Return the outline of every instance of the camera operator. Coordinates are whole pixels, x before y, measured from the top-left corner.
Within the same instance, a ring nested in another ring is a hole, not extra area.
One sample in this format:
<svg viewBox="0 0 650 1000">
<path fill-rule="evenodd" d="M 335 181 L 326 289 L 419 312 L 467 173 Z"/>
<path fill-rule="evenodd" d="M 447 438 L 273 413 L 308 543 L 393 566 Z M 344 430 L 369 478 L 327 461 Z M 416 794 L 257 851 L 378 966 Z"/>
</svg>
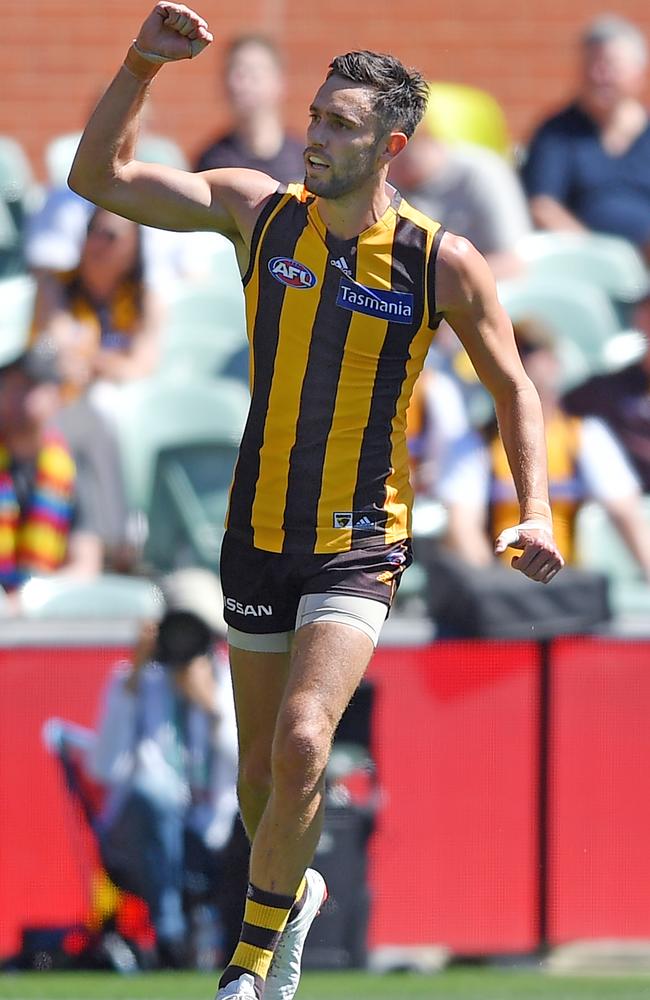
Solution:
<svg viewBox="0 0 650 1000">
<path fill-rule="evenodd" d="M 105 691 L 96 741 L 88 769 L 110 789 L 101 819 L 99 836 L 103 863 L 117 886 L 146 900 L 156 933 L 159 964 L 163 967 L 184 967 L 192 963 L 187 907 L 187 899 L 217 899 L 223 857 L 232 836 L 237 809 L 236 790 L 237 745 L 235 716 L 230 675 L 223 637 L 222 594 L 217 578 L 206 570 L 191 568 L 176 571 L 163 579 L 160 586 L 164 601 L 161 621 L 144 623 L 130 662 L 117 664 Z"/>
</svg>

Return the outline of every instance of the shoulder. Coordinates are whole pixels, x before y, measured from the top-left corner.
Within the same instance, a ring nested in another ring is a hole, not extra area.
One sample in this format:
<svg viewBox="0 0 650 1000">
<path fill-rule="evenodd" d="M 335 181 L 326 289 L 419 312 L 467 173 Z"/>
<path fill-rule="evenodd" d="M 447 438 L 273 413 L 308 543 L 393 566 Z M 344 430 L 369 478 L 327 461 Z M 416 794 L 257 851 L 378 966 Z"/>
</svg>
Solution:
<svg viewBox="0 0 650 1000">
<path fill-rule="evenodd" d="M 450 232 L 445 232 L 441 238 L 436 260 L 436 303 L 439 312 L 463 311 L 496 298 L 496 289 L 493 275 L 485 258 L 468 239 Z"/>
</svg>

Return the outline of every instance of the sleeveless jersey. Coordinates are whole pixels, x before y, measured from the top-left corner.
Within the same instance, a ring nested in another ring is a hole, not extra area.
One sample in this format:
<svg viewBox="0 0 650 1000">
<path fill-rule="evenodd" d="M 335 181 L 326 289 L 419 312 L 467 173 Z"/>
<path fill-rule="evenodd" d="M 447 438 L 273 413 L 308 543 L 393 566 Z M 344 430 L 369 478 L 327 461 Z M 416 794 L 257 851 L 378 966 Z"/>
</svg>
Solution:
<svg viewBox="0 0 650 1000">
<path fill-rule="evenodd" d="M 272 552 L 305 553 L 340 552 L 370 544 L 395 542 L 409 537 L 412 499 L 405 431 L 407 404 L 441 316 L 435 310 L 435 259 L 443 229 L 396 195 L 382 218 L 355 238 L 341 241 L 328 232 L 319 216 L 317 200 L 300 185 L 292 185 L 268 199 L 254 231 L 249 269 L 244 278 L 250 355 L 251 405 L 233 481 L 227 519 L 228 530 L 254 547 Z"/>
</svg>

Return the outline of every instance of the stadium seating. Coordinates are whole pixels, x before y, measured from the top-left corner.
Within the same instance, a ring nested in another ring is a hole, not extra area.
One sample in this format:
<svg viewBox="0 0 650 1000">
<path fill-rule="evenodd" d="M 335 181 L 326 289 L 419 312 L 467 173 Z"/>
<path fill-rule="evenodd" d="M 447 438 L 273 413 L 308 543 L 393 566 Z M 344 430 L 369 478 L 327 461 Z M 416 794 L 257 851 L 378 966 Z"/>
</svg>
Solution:
<svg viewBox="0 0 650 1000">
<path fill-rule="evenodd" d="M 499 297 L 513 322 L 535 319 L 545 324 L 554 336 L 562 365 L 564 389 L 569 388 L 591 374 L 608 367 L 607 352 L 609 343 L 623 332 L 619 318 L 607 293 L 597 284 L 566 275 L 531 274 L 519 279 L 513 279 L 499 283 Z"/>
<path fill-rule="evenodd" d="M 24 271 L 22 240 L 22 233 L 26 214 L 33 205 L 37 190 L 28 158 L 19 143 L 9 136 L 0 135 L 0 276 L 16 274 Z"/>
<path fill-rule="evenodd" d="M 517 252 L 527 264 L 533 277 L 572 279 L 589 282 L 596 285 L 610 297 L 623 323 L 628 321 L 629 306 L 644 297 L 650 289 L 650 284 L 645 263 L 636 248 L 624 238 L 602 234 L 584 233 L 538 232 L 529 233 L 518 243 Z"/>
<path fill-rule="evenodd" d="M 2 306 L 0 310 L 0 365 L 14 358 L 27 344 L 36 290 L 35 280 L 27 275 L 14 275 L 0 280 L 0 300 Z"/>
<path fill-rule="evenodd" d="M 145 559 L 157 571 L 188 564 L 198 564 L 214 567 L 217 561 L 229 488 L 236 455 L 248 408 L 248 392 L 242 384 L 232 379 L 186 378 L 160 375 L 125 387 L 121 395 L 118 429 L 130 507 L 145 514 L 148 524 L 148 533 L 144 551 Z"/>
<path fill-rule="evenodd" d="M 49 185 L 54 188 L 64 187 L 67 183 L 67 179 L 82 133 L 78 131 L 55 136 L 46 146 L 44 155 Z M 138 158 L 146 162 L 161 163 L 183 169 L 188 169 L 187 161 L 179 146 L 172 140 L 162 136 L 152 135 L 139 137 L 137 152 Z"/>
<path fill-rule="evenodd" d="M 19 593 L 21 614 L 26 618 L 87 619 L 117 618 L 128 619 L 159 618 L 162 598 L 158 588 L 146 579 L 115 574 L 106 574 L 92 579 L 83 579 L 70 576 L 33 577 L 22 586 Z"/>
<path fill-rule="evenodd" d="M 504 111 L 491 94 L 478 88 L 458 83 L 434 81 L 430 83 L 430 97 L 423 123 L 424 127 L 435 136 L 449 142 L 468 142 L 485 146 L 506 157 L 511 154 L 511 141 Z"/>
<path fill-rule="evenodd" d="M 163 329 L 161 367 L 163 371 L 184 371 L 188 374 L 220 375 L 233 354 L 246 347 L 244 301 L 239 279 L 228 266 L 219 276 L 219 281 L 209 285 L 188 283 L 181 286 L 169 303 Z"/>
<path fill-rule="evenodd" d="M 578 514 L 576 524 L 576 557 L 578 564 L 590 569 L 604 573 L 610 578 L 610 594 L 613 610 L 616 616 L 623 619 L 637 619 L 646 625 L 650 618 L 650 584 L 643 581 L 640 570 L 615 527 L 602 507 L 595 503 L 584 504 Z M 650 521 L 650 495 L 644 498 L 644 511 Z"/>
</svg>

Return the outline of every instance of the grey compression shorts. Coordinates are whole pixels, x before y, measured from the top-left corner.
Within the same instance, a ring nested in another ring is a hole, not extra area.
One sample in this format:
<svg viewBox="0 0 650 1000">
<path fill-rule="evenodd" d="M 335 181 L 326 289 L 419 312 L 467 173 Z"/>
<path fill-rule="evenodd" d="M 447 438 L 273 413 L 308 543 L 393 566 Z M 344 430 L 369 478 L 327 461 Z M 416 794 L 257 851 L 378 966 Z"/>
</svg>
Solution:
<svg viewBox="0 0 650 1000">
<path fill-rule="evenodd" d="M 362 632 L 369 637 L 376 647 L 380 632 L 389 610 L 387 605 L 371 598 L 335 593 L 303 595 L 300 599 L 296 616 L 295 630 L 281 632 L 256 634 L 243 632 L 229 626 L 227 635 L 229 644 L 234 647 L 253 652 L 285 653 L 290 649 L 294 631 L 308 624 L 316 622 L 332 622 L 349 626 Z"/>
</svg>

